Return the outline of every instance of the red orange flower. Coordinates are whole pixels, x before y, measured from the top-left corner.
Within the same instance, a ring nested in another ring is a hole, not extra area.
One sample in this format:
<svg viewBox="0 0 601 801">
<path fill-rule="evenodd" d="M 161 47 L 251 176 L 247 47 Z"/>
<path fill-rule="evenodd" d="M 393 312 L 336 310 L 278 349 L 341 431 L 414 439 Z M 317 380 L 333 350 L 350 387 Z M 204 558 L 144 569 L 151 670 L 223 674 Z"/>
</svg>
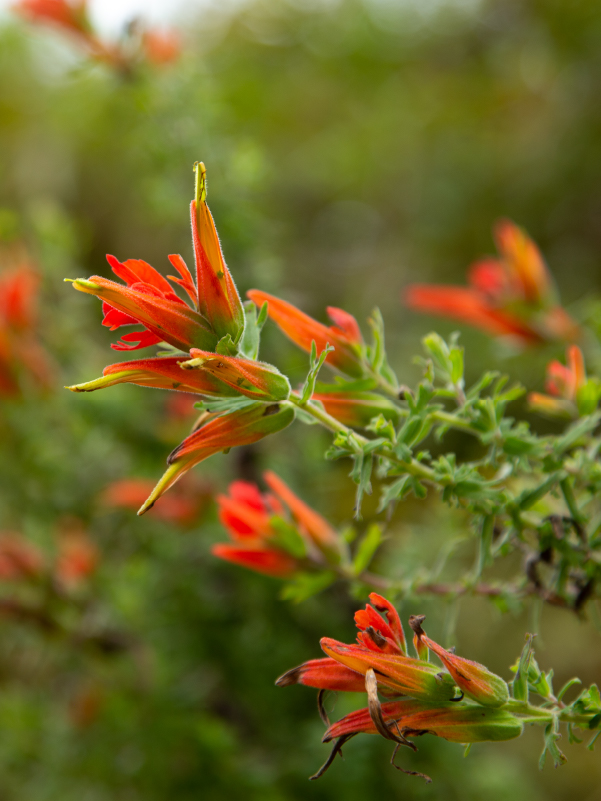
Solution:
<svg viewBox="0 0 601 801">
<path fill-rule="evenodd" d="M 74 37 L 87 48 L 93 57 L 101 61 L 107 62 L 121 68 L 125 67 L 126 63 L 125 57 L 117 47 L 105 44 L 95 35 L 90 21 L 87 4 L 87 0 L 17 0 L 12 7 L 14 11 L 24 18 L 31 22 L 53 25 Z"/>
<path fill-rule="evenodd" d="M 315 320 L 289 303 L 259 290 L 251 290 L 246 294 L 259 308 L 267 301 L 269 315 L 281 329 L 294 343 L 307 352 L 311 352 L 312 342 L 315 341 L 318 354 L 322 352 L 328 343 L 336 349 L 326 357 L 326 363 L 349 376 L 360 377 L 364 374 L 362 355 L 364 346 L 362 335 L 355 318 L 344 310 L 328 306 L 327 312 L 334 324 L 329 327 Z"/>
<path fill-rule="evenodd" d="M 522 733 L 523 724 L 506 710 L 487 708 L 475 705 L 468 705 L 440 707 L 433 707 L 416 700 L 407 698 L 399 701 L 381 703 L 381 711 L 386 727 L 393 733 L 397 731 L 404 737 L 414 737 L 423 734 L 429 734 L 440 737 L 449 741 L 462 744 L 486 741 L 501 741 L 516 738 Z M 340 737 L 348 737 L 360 733 L 375 734 L 380 733 L 373 720 L 368 709 L 365 708 L 349 714 L 329 727 L 322 740 L 326 743 Z"/>
<path fill-rule="evenodd" d="M 89 36 L 91 28 L 87 6 L 87 0 L 39 0 L 19 0 L 13 6 L 13 10 L 33 22 L 40 22 L 51 23 L 71 32 L 83 36 Z"/>
<path fill-rule="evenodd" d="M 180 38 L 176 32 L 172 30 L 162 31 L 155 29 L 148 29 L 143 32 L 142 37 L 142 48 L 147 60 L 153 64 L 158 65 L 163 65 L 172 63 L 178 59 L 181 53 L 181 43 Z"/>
<path fill-rule="evenodd" d="M 508 686 L 504 680 L 479 663 L 467 659 L 445 649 L 426 635 L 421 626 L 425 616 L 412 616 L 409 621 L 417 639 L 437 656 L 453 678 L 459 688 L 467 695 L 478 703 L 484 706 L 499 707 L 506 703 L 509 697 Z"/>
<path fill-rule="evenodd" d="M 133 350 L 162 342 L 189 353 L 117 363 L 106 367 L 101 378 L 69 387 L 74 392 L 88 392 L 123 383 L 181 391 L 220 401 L 211 412 L 205 411 L 195 425 L 194 430 L 170 455 L 167 470 L 139 511 L 144 512 L 191 467 L 212 455 L 235 446 L 251 444 L 287 426 L 295 416 L 292 404 L 278 405 L 290 396 L 289 380 L 273 366 L 234 354 L 238 352 L 245 325 L 245 313 L 232 278 L 226 266 L 213 219 L 206 203 L 206 172 L 203 163 L 196 163 L 196 195 L 191 205 L 193 242 L 196 266 L 196 282 L 180 255 L 168 257 L 180 276 L 168 278 L 187 293 L 189 303 L 180 298 L 168 280 L 143 260 L 129 260 L 122 263 L 112 256 L 107 257 L 116 275 L 123 280 L 122 284 L 98 276 L 73 281 L 75 289 L 97 296 L 103 300 L 104 324 L 112 329 L 140 323 L 144 330 L 125 334 L 113 348 L 120 350 Z"/>
<path fill-rule="evenodd" d="M 479 328 L 494 336 L 508 336 L 525 345 L 538 343 L 547 340 L 572 340 L 580 336 L 578 326 L 556 301 L 553 283 L 538 248 L 523 230 L 510 221 L 502 220 L 495 226 L 495 237 L 500 257 L 483 259 L 471 266 L 468 277 L 469 287 L 443 286 L 423 284 L 414 284 L 408 288 L 405 297 L 407 305 L 419 311 L 451 317 Z"/>
<path fill-rule="evenodd" d="M 336 533 L 324 518 L 300 500 L 277 475 L 270 471 L 263 475 L 272 493 L 261 493 L 256 485 L 242 481 L 233 482 L 230 486 L 228 495 L 217 496 L 220 519 L 235 544 L 217 544 L 212 548 L 214 555 L 256 571 L 279 577 L 289 577 L 301 567 L 301 552 L 291 554 L 279 536 L 278 523 L 292 524 L 296 538 L 295 544 L 299 545 L 302 552 L 315 547 L 327 554 L 337 555 L 338 549 L 338 539 Z"/>
<path fill-rule="evenodd" d="M 83 531 L 63 532 L 60 537 L 59 554 L 55 568 L 55 575 L 59 582 L 70 587 L 75 587 L 95 572 L 99 562 L 99 553 L 97 548 Z"/>
<path fill-rule="evenodd" d="M 89 392 L 119 384 L 126 383 L 201 395 L 207 397 L 234 396 L 238 394 L 231 387 L 215 378 L 207 371 L 181 369 L 182 365 L 187 363 L 187 357 L 158 357 L 113 364 L 104 368 L 102 377 L 89 382 L 68 387 L 73 392 Z"/>
<path fill-rule="evenodd" d="M 224 415 L 207 414 L 206 421 L 182 442 L 168 457 L 168 468 L 137 514 L 141 514 L 150 509 L 159 497 L 193 466 L 219 452 L 235 446 L 251 444 L 271 434 L 281 430 L 291 423 L 294 418 L 294 411 L 291 407 L 274 404 L 251 403 L 247 406 Z"/>
<path fill-rule="evenodd" d="M 398 614 L 390 602 L 374 592 L 369 596 L 372 603 L 356 613 L 355 619 L 359 632 L 357 643 L 347 645 L 324 637 L 320 645 L 329 658 L 311 660 L 287 672 L 275 682 L 279 687 L 300 684 L 319 688 L 319 712 L 328 726 L 323 741 L 337 740 L 332 753 L 320 771 L 311 778 L 317 778 L 325 772 L 344 743 L 351 737 L 361 733 L 378 733 L 387 739 L 416 750 L 412 738 L 426 734 L 438 736 L 453 742 L 468 743 L 489 740 L 505 740 L 520 736 L 523 724 L 506 709 L 490 708 L 502 705 L 507 698 L 507 686 L 503 680 L 478 664 L 453 655 L 428 638 L 421 628 L 422 617 L 409 619 L 425 658 L 408 658 L 404 633 Z M 367 691 L 368 707 L 349 714 L 330 726 L 322 706 L 322 693 L 326 690 L 354 692 Z M 427 661 L 427 648 L 438 654 L 449 673 L 442 672 Z M 479 703 L 455 698 L 455 683 Z M 378 692 L 387 696 L 404 695 L 401 700 L 380 703 Z"/>
<path fill-rule="evenodd" d="M 36 578 L 44 572 L 45 566 L 45 558 L 38 548 L 17 534 L 5 532 L 0 535 L 0 580 L 7 581 L 16 581 L 24 579 Z"/>
<path fill-rule="evenodd" d="M 534 392 L 528 395 L 528 400 L 531 407 L 539 411 L 553 415 L 577 416 L 592 413 L 596 408 L 601 397 L 601 386 L 597 378 L 587 378 L 583 355 L 579 347 L 572 344 L 567 350 L 566 357 L 566 366 L 555 360 L 548 364 L 546 386 L 549 395 Z"/>
<path fill-rule="evenodd" d="M 38 274 L 27 262 L 21 254 L 6 253 L 1 255 L 8 260 L 9 267 L 0 277 L 0 395 L 17 397 L 22 392 L 21 377 L 32 380 L 39 386 L 46 388 L 50 385 L 51 378 L 50 359 L 38 341 L 35 332 L 37 321 L 36 305 L 39 280 Z"/>
<path fill-rule="evenodd" d="M 214 351 L 220 339 L 228 335 L 234 343 L 239 340 L 244 328 L 244 311 L 232 278 L 225 264 L 212 216 L 206 202 L 206 176 L 204 165 L 198 164 L 197 169 L 197 198 L 191 202 L 192 227 L 197 279 L 196 285 L 181 255 L 172 255 L 168 258 L 181 277 L 169 276 L 172 282 L 182 287 L 192 305 L 188 304 L 177 295 L 168 280 L 144 261 L 131 259 L 123 263 L 112 256 L 106 256 L 114 272 L 126 285 L 98 276 L 92 276 L 90 280 L 78 279 L 72 283 L 77 290 L 98 296 L 103 300 L 104 319 L 102 324 L 114 330 L 122 326 L 141 324 L 144 330 L 125 334 L 120 342 L 111 346 L 118 350 L 131 350 L 156 344 L 163 341 L 185 352 L 194 347 Z"/>
<path fill-rule="evenodd" d="M 228 356 L 222 356 L 192 348 L 189 355 L 193 358 L 181 365 L 187 372 L 194 372 L 199 371 L 201 375 L 209 375 L 226 385 L 232 390 L 255 400 L 272 401 L 286 400 L 290 393 L 290 385 L 288 379 L 273 366 L 262 362 Z"/>
<path fill-rule="evenodd" d="M 191 474 L 182 479 L 173 492 L 162 498 L 153 508 L 153 516 L 172 524 L 187 527 L 197 522 L 202 516 L 212 497 L 211 486 L 205 481 L 192 480 Z M 137 510 L 141 506 L 153 489 L 155 481 L 139 478 L 125 478 L 111 483 L 103 492 L 101 498 L 102 504 L 109 507 Z"/>
</svg>

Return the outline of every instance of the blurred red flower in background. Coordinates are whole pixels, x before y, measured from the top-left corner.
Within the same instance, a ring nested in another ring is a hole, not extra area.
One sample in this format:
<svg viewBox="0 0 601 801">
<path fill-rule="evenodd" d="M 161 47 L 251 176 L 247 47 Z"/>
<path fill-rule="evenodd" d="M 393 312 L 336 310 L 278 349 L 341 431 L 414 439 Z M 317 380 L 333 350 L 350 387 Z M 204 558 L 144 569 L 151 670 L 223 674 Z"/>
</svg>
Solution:
<svg viewBox="0 0 601 801">
<path fill-rule="evenodd" d="M 160 519 L 183 527 L 187 527 L 199 522 L 208 508 L 212 499 L 212 487 L 209 482 L 187 473 L 170 494 L 162 497 L 153 508 L 153 515 Z M 149 479 L 135 478 L 125 478 L 114 482 L 107 487 L 101 495 L 101 503 L 106 506 L 137 511 L 144 502 L 153 489 L 155 482 Z"/>
<path fill-rule="evenodd" d="M 49 388 L 51 384 L 51 360 L 36 337 L 37 315 L 37 298 L 39 286 L 39 275 L 26 258 L 23 252 L 7 252 L 0 253 L 0 258 L 8 267 L 5 272 L 0 273 L 0 396 L 17 397 L 22 394 L 23 384 L 30 380 L 39 387 Z"/>
<path fill-rule="evenodd" d="M 213 546 L 212 553 L 218 557 L 264 574 L 286 579 L 302 567 L 304 553 L 309 549 L 335 554 L 339 545 L 336 532 L 325 519 L 294 494 L 281 478 L 271 471 L 267 471 L 263 477 L 272 492 L 262 494 L 256 485 L 245 481 L 234 481 L 229 488 L 229 495 L 221 495 L 217 497 L 220 519 L 235 544 L 221 543 Z M 297 540 L 281 537 L 281 524 L 291 526 Z"/>
<path fill-rule="evenodd" d="M 500 220 L 495 227 L 494 232 L 499 258 L 487 257 L 473 264 L 468 273 L 468 287 L 424 284 L 413 284 L 406 289 L 405 302 L 410 308 L 431 314 L 446 316 L 477 327 L 492 335 L 510 337 L 524 346 L 550 340 L 575 340 L 580 334 L 578 326 L 558 303 L 553 282 L 538 248 L 523 230 L 508 220 Z"/>
</svg>

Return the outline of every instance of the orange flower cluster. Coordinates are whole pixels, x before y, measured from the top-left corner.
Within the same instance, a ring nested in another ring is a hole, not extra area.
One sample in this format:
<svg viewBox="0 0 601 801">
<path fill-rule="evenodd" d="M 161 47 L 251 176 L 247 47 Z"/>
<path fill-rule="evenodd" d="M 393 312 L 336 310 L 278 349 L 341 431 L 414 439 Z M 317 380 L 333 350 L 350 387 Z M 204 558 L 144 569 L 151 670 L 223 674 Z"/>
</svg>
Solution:
<svg viewBox="0 0 601 801">
<path fill-rule="evenodd" d="M 271 471 L 266 471 L 263 477 L 271 492 L 263 494 L 255 484 L 243 481 L 234 481 L 229 488 L 229 495 L 218 495 L 219 517 L 234 543 L 223 543 L 213 546 L 212 552 L 215 556 L 264 574 L 280 578 L 287 578 L 303 567 L 308 553 L 323 554 L 327 557 L 338 553 L 338 538 L 335 531 L 324 518 L 308 506 L 290 490 L 283 480 Z M 287 528 L 288 537 L 282 536 L 281 525 Z"/>
<path fill-rule="evenodd" d="M 120 44 L 108 43 L 102 40 L 94 30 L 90 17 L 87 0 L 17 0 L 13 5 L 13 10 L 22 17 L 32 23 L 51 25 L 68 35 L 85 49 L 91 57 L 126 72 L 130 71 L 135 63 L 144 60 L 155 65 L 165 65 L 178 59 L 181 51 L 180 39 L 174 31 L 161 31 L 153 29 L 140 29 L 139 23 L 129 26 L 127 33 L 130 40 Z"/>
<path fill-rule="evenodd" d="M 141 325 L 143 329 L 124 334 L 113 347 L 118 350 L 133 350 L 162 342 L 167 344 L 175 355 L 142 359 L 109 365 L 99 379 L 69 388 L 76 392 L 88 392 L 123 383 L 173 390 L 193 394 L 206 400 L 232 401 L 233 405 L 224 412 L 206 412 L 197 423 L 194 430 L 168 457 L 168 469 L 140 509 L 140 514 L 151 508 L 158 498 L 194 465 L 215 454 L 235 446 L 251 444 L 288 426 L 294 418 L 294 408 L 283 403 L 291 395 L 289 382 L 275 367 L 241 355 L 227 355 L 230 351 L 238 352 L 246 327 L 245 311 L 224 258 L 213 219 L 206 202 L 206 172 L 203 164 L 196 164 L 196 195 L 191 204 L 191 213 L 195 266 L 194 278 L 181 256 L 172 254 L 169 259 L 179 276 L 170 276 L 170 281 L 185 292 L 188 302 L 179 297 L 171 283 L 149 264 L 140 260 L 118 261 L 114 256 L 107 257 L 114 273 L 123 283 L 97 276 L 73 281 L 74 288 L 103 300 L 104 325 L 114 330 L 123 326 Z"/>
<path fill-rule="evenodd" d="M 39 282 L 39 275 L 21 254 L 2 254 L 2 258 L 9 262 L 6 271 L 0 274 L 0 395 L 7 397 L 17 397 L 21 395 L 24 381 L 31 381 L 39 387 L 47 389 L 50 385 L 50 360 L 36 336 L 37 312 L 36 305 Z"/>
<path fill-rule="evenodd" d="M 69 589 L 74 588 L 94 573 L 99 563 L 99 554 L 97 548 L 88 537 L 79 521 L 72 522 L 62 526 L 58 536 L 58 550 L 56 558 L 52 561 L 37 547 L 18 534 L 10 532 L 0 533 L 0 580 L 15 582 L 40 580 L 46 577 L 54 580 L 62 587 Z"/>
<path fill-rule="evenodd" d="M 427 636 L 422 628 L 423 616 L 410 617 L 417 658 L 408 656 L 407 643 L 398 613 L 389 601 L 373 592 L 368 605 L 354 615 L 359 633 L 355 644 L 346 644 L 322 637 L 321 646 L 327 657 L 306 662 L 277 679 L 277 686 L 302 684 L 320 689 L 319 708 L 327 728 L 323 742 L 336 741 L 329 758 L 313 779 L 323 774 L 347 740 L 360 733 L 378 734 L 400 746 L 416 749 L 413 738 L 427 734 L 441 737 L 452 742 L 463 743 L 511 739 L 522 734 L 522 723 L 503 707 L 509 697 L 507 684 L 484 666 L 448 651 Z M 323 693 L 328 690 L 354 692 L 367 691 L 368 706 L 330 724 L 322 704 Z M 434 652 L 442 664 L 442 669 L 429 662 L 429 651 Z M 379 693 L 388 698 L 401 695 L 401 700 L 379 701 Z"/>
<path fill-rule="evenodd" d="M 415 284 L 408 287 L 404 300 L 410 308 L 431 314 L 449 317 L 481 329 L 493 336 L 507 337 L 525 346 L 553 340 L 573 341 L 581 335 L 578 326 L 558 303 L 553 282 L 540 252 L 536 245 L 523 230 L 508 220 L 501 220 L 494 229 L 499 258 L 488 257 L 473 264 L 468 275 L 468 287 Z"/>
<path fill-rule="evenodd" d="M 573 417 L 591 413 L 596 409 L 601 398 L 601 384 L 597 378 L 587 378 L 583 354 L 575 344 L 566 349 L 566 366 L 555 360 L 548 364 L 546 386 L 549 395 L 535 392 L 528 394 L 528 400 L 531 408 L 546 414 L 557 416 Z"/>
<path fill-rule="evenodd" d="M 153 512 L 154 516 L 166 522 L 186 528 L 198 522 L 203 516 L 207 509 L 212 498 L 213 491 L 211 486 L 208 482 L 196 480 L 190 475 L 186 475 L 171 494 L 162 498 L 159 503 L 155 505 Z M 154 481 L 138 478 L 126 478 L 111 483 L 101 495 L 101 501 L 104 506 L 109 507 L 136 510 L 140 507 L 151 492 L 154 486 Z"/>
</svg>

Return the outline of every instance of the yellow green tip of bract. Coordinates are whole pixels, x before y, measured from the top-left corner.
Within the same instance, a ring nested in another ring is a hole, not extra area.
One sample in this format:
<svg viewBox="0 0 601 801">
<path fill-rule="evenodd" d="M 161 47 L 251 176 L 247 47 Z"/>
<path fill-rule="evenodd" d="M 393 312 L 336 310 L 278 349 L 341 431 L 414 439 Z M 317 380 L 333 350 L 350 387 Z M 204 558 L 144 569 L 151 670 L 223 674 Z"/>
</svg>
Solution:
<svg viewBox="0 0 601 801">
<path fill-rule="evenodd" d="M 100 288 L 98 284 L 85 279 L 65 279 L 71 281 L 74 287 L 75 288 L 81 291 L 90 291 L 94 292 Z"/>
<path fill-rule="evenodd" d="M 169 466 L 154 488 L 149 496 L 137 512 L 138 517 L 142 515 L 149 510 L 165 491 L 171 487 L 177 480 L 182 470 L 181 464 L 175 463 Z"/>
</svg>

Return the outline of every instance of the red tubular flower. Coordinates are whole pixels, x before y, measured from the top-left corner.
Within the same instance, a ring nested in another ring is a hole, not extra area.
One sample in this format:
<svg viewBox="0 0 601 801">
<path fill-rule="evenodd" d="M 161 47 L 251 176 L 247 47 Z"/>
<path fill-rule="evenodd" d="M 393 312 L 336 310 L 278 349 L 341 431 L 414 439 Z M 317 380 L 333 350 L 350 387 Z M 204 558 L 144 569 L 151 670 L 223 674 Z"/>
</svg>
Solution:
<svg viewBox="0 0 601 801">
<path fill-rule="evenodd" d="M 516 339 L 524 344 L 536 344 L 543 341 L 539 333 L 523 322 L 515 315 L 497 308 L 486 298 L 474 289 L 443 285 L 414 284 L 407 288 L 405 295 L 405 304 L 411 308 L 434 315 L 447 316 L 481 329 L 493 336 L 508 336 Z"/>
<path fill-rule="evenodd" d="M 567 367 L 556 361 L 552 361 L 547 368 L 547 378 L 546 389 L 552 395 L 574 401 L 578 391 L 586 382 L 586 373 L 583 356 L 580 348 L 574 345 L 567 349 Z"/>
<path fill-rule="evenodd" d="M 46 0 L 19 0 L 13 6 L 14 11 L 33 22 L 51 23 L 78 35 L 87 36 L 91 35 L 91 29 L 86 0 Z"/>
<path fill-rule="evenodd" d="M 83 292 L 95 295 L 103 300 L 104 325 L 114 330 L 122 326 L 141 324 L 145 330 L 125 334 L 120 342 L 111 346 L 117 350 L 134 350 L 164 341 L 179 349 L 187 351 L 194 347 L 204 350 L 214 351 L 220 339 L 228 334 L 234 343 L 239 340 L 244 328 L 244 311 L 230 274 L 224 262 L 212 217 L 206 203 L 205 165 L 199 164 L 197 168 L 197 198 L 192 203 L 192 230 L 197 272 L 197 285 L 181 256 L 172 255 L 168 258 L 181 277 L 169 276 L 170 280 L 181 287 L 187 294 L 192 307 L 178 296 L 167 279 L 144 261 L 132 259 L 122 263 L 112 256 L 106 256 L 114 272 L 126 285 L 98 276 L 92 276 L 90 280 L 78 279 L 73 282 L 74 287 Z"/>
<path fill-rule="evenodd" d="M 492 707 L 499 707 L 506 703 L 509 697 L 508 686 L 504 680 L 479 663 L 461 657 L 445 649 L 427 636 L 421 626 L 425 616 L 411 616 L 409 622 L 416 636 L 426 647 L 435 653 L 453 678 L 459 688 L 467 695 L 481 705 Z"/>
<path fill-rule="evenodd" d="M 322 658 L 310 660 L 295 668 L 288 671 L 276 680 L 276 685 L 282 687 L 289 686 L 293 684 L 300 684 L 320 689 L 327 689 L 332 691 L 365 692 L 365 677 L 361 674 L 353 671 L 331 658 Z"/>
<path fill-rule="evenodd" d="M 53 25 L 75 38 L 86 47 L 94 58 L 120 68 L 127 68 L 127 61 L 119 48 L 105 44 L 94 34 L 90 20 L 86 0 L 17 0 L 12 7 L 14 11 L 32 23 L 40 23 Z"/>
<path fill-rule="evenodd" d="M 0 394 L 9 397 L 18 397 L 21 392 L 21 375 L 26 376 L 43 389 L 51 385 L 51 361 L 38 341 L 35 334 L 37 319 L 36 305 L 39 280 L 38 274 L 20 255 L 8 254 L 9 269 L 0 276 Z"/>
<path fill-rule="evenodd" d="M 338 557 L 338 539 L 335 530 L 318 514 L 297 497 L 278 476 L 268 470 L 263 477 L 273 493 L 262 494 L 256 485 L 242 481 L 234 481 L 229 488 L 229 495 L 217 496 L 220 520 L 236 545 L 220 544 L 213 547 L 214 555 L 250 568 L 282 577 L 286 577 L 300 568 L 301 562 L 291 556 L 278 544 L 278 519 L 292 518 L 300 540 L 316 546 L 325 553 Z"/>
<path fill-rule="evenodd" d="M 432 707 L 414 699 L 403 699 L 399 701 L 382 703 L 381 710 L 385 723 L 392 733 L 398 732 L 405 737 L 414 737 L 425 734 L 431 734 L 460 744 L 488 741 L 502 741 L 516 738 L 522 733 L 523 725 L 520 721 L 507 711 L 473 705 L 469 706 Z M 365 708 L 351 713 L 329 727 L 323 738 L 323 742 L 328 742 L 339 737 L 348 737 L 360 733 L 375 734 L 380 733 L 371 716 L 369 709 Z"/>
<path fill-rule="evenodd" d="M 165 278 L 147 263 L 140 260 L 128 260 L 122 263 L 112 256 L 106 256 L 114 272 L 126 282 L 126 286 L 99 276 L 92 276 L 90 280 L 77 279 L 73 283 L 74 288 L 86 293 L 95 295 L 103 300 L 104 325 L 114 330 L 124 325 L 142 324 L 144 331 L 125 334 L 121 341 L 112 345 L 114 350 L 134 350 L 164 341 L 182 350 L 189 350 L 192 346 L 214 348 L 218 339 L 207 321 L 197 310 L 193 309 L 177 296 Z"/>
<path fill-rule="evenodd" d="M 316 546 L 322 550 L 338 552 L 338 537 L 336 532 L 325 519 L 294 494 L 281 478 L 272 471 L 265 471 L 264 479 L 279 501 L 288 507 L 295 521 L 299 526 L 302 532 L 308 536 Z"/>
<path fill-rule="evenodd" d="M 566 349 L 566 366 L 557 361 L 550 362 L 547 367 L 546 389 L 551 394 L 547 395 L 535 392 L 528 395 L 528 400 L 532 409 L 553 415 L 568 416 L 574 417 L 580 414 L 591 414 L 597 406 L 601 395 L 601 387 L 596 379 L 587 379 L 583 355 L 580 349 L 575 344 Z"/>
<path fill-rule="evenodd" d="M 212 553 L 219 558 L 260 573 L 277 578 L 289 578 L 298 570 L 298 563 L 296 559 L 282 550 L 266 547 L 243 545 L 217 544 L 212 547 Z"/>
<path fill-rule="evenodd" d="M 183 363 L 182 367 L 188 372 L 197 372 L 207 374 L 239 393 L 256 400 L 268 400 L 277 401 L 286 400 L 290 393 L 290 385 L 287 377 L 283 375 L 273 366 L 265 363 L 236 357 L 216 355 L 215 353 L 203 351 L 193 348 L 190 352 L 192 359 Z"/>
<path fill-rule="evenodd" d="M 256 485 L 243 481 L 234 481 L 229 488 L 229 495 L 218 495 L 217 500 L 219 507 L 219 518 L 228 531 L 235 544 L 220 543 L 212 547 L 212 553 L 217 557 L 264 574 L 279 578 L 288 578 L 300 567 L 298 560 L 271 542 L 275 534 L 271 524 L 272 515 L 282 511 L 279 502 L 271 496 L 262 494 Z"/>
<path fill-rule="evenodd" d="M 59 555 L 55 568 L 55 575 L 58 581 L 69 587 L 75 587 L 95 572 L 99 562 L 99 553 L 97 548 L 83 532 L 69 532 L 62 535 L 60 539 Z"/>
<path fill-rule="evenodd" d="M 245 320 L 243 307 L 232 277 L 226 265 L 212 215 L 206 203 L 206 170 L 203 162 L 195 164 L 197 182 L 196 187 L 196 197 L 191 206 L 192 228 L 199 297 L 199 310 L 210 322 L 214 331 L 220 338 L 229 334 L 234 342 L 237 342 L 244 328 Z"/>
<path fill-rule="evenodd" d="M 173 30 L 163 31 L 155 29 L 150 29 L 143 32 L 142 37 L 142 46 L 144 54 L 147 60 L 154 65 L 161 66 L 175 62 L 181 56 L 181 42 L 177 32 Z"/>
<path fill-rule="evenodd" d="M 141 386 L 173 390 L 210 397 L 234 396 L 239 394 L 228 385 L 215 378 L 207 371 L 181 369 L 181 365 L 187 362 L 187 357 L 159 357 L 112 364 L 104 368 L 102 377 L 92 381 L 68 387 L 73 392 L 88 392 L 123 383 L 129 383 Z"/>
<path fill-rule="evenodd" d="M 272 498 L 261 493 L 256 485 L 249 482 L 239 480 L 231 483 L 229 487 L 229 495 L 220 495 L 216 498 L 219 508 L 219 519 L 226 528 L 234 540 L 261 539 L 273 533 L 270 524 L 271 515 L 275 513 Z"/>
<path fill-rule="evenodd" d="M 473 264 L 468 275 L 469 287 L 444 286 L 421 284 L 410 285 L 404 298 L 408 306 L 417 310 L 450 317 L 480 328 L 493 336 L 509 336 L 526 345 L 557 339 L 572 340 L 581 335 L 578 326 L 556 302 L 553 283 L 538 248 L 523 230 L 510 221 L 502 220 L 495 226 L 495 236 L 500 258 L 487 258 Z"/>
<path fill-rule="evenodd" d="M 360 632 L 357 638 L 358 642 L 371 650 L 375 650 L 407 656 L 407 648 L 405 636 L 401 621 L 397 611 L 393 605 L 381 595 L 374 592 L 368 597 L 374 606 L 366 605 L 365 610 L 358 610 L 354 617 L 356 625 Z M 374 631 L 378 636 L 374 638 Z"/>
<path fill-rule="evenodd" d="M 294 410 L 290 407 L 277 404 L 267 405 L 260 403 L 253 403 L 241 409 L 224 415 L 208 415 L 207 422 L 185 439 L 168 457 L 168 468 L 137 514 L 141 514 L 148 510 L 164 492 L 192 467 L 207 458 L 221 451 L 240 445 L 248 445 L 281 430 L 291 423 L 294 418 Z"/>
<path fill-rule="evenodd" d="M 39 549 L 19 535 L 11 533 L 1 533 L 0 538 L 0 580 L 9 581 L 15 581 L 39 577 L 45 571 L 45 561 L 44 557 Z"/>
<path fill-rule="evenodd" d="M 406 657 L 407 646 L 400 618 L 390 601 L 373 592 L 369 597 L 372 604 L 354 614 L 359 633 L 356 644 L 345 644 L 323 637 L 320 644 L 329 658 L 311 660 L 283 674 L 275 683 L 279 686 L 302 684 L 319 689 L 318 704 L 321 717 L 328 727 L 323 742 L 337 740 L 329 758 L 312 779 L 319 778 L 332 763 L 333 759 L 347 740 L 359 733 L 376 733 L 396 743 L 417 750 L 411 738 L 430 733 L 453 742 L 466 743 L 494 740 L 506 740 L 519 736 L 524 726 L 509 711 L 491 707 L 502 704 L 500 684 L 507 691 L 505 683 L 481 665 L 455 657 L 427 638 L 420 625 L 423 618 L 410 617 L 410 624 L 426 649 L 430 648 L 439 655 L 449 673 L 442 672 L 426 660 Z M 363 690 L 367 693 L 368 707 L 351 713 L 331 726 L 321 703 L 324 690 L 359 692 Z M 455 697 L 455 683 L 478 700 L 478 704 Z M 387 696 L 402 695 L 408 697 L 381 704 L 379 694 Z M 405 770 L 429 781 L 428 776 Z"/>
<path fill-rule="evenodd" d="M 354 317 L 343 310 L 328 306 L 327 311 L 335 325 L 328 327 L 310 317 L 289 303 L 259 290 L 251 290 L 246 294 L 259 308 L 267 301 L 269 315 L 281 329 L 294 343 L 307 352 L 311 351 L 312 342 L 315 341 L 318 354 L 322 352 L 328 343 L 336 349 L 326 357 L 326 363 L 343 373 L 355 377 L 362 377 L 364 373 L 362 354 L 364 344 L 360 329 Z"/>
<path fill-rule="evenodd" d="M 211 486 L 207 483 L 202 481 L 193 481 L 191 475 L 186 475 L 173 492 L 161 498 L 153 508 L 153 516 L 169 523 L 184 527 L 188 527 L 197 522 L 202 517 L 212 498 Z M 101 502 L 103 506 L 110 507 L 137 510 L 152 491 L 155 481 L 138 478 L 125 478 L 111 483 L 104 491 L 101 496 Z"/>
<path fill-rule="evenodd" d="M 345 644 L 329 638 L 321 638 L 320 645 L 325 653 L 351 669 L 364 675 L 371 669 L 376 671 L 378 684 L 386 689 L 395 691 L 400 694 L 407 695 L 436 705 L 448 703 L 453 699 L 453 683 L 440 679 L 440 669 L 426 662 L 401 655 L 387 653 L 379 648 L 374 650 L 363 645 Z M 376 636 L 377 644 L 380 640 Z"/>
</svg>

